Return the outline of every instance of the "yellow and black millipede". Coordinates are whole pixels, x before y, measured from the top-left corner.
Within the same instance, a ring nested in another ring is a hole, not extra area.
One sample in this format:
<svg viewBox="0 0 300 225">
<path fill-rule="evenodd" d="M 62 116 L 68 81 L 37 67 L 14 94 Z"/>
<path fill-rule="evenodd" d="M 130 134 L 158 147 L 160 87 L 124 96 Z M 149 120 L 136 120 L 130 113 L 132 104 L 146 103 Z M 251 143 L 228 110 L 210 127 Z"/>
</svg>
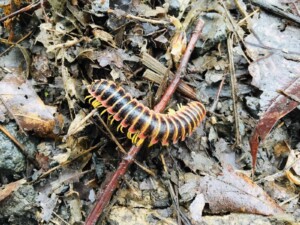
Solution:
<svg viewBox="0 0 300 225">
<path fill-rule="evenodd" d="M 113 117 L 112 122 L 115 120 L 119 122 L 118 129 L 128 128 L 127 137 L 132 140 L 132 142 L 138 146 L 147 138 L 150 138 L 150 146 L 160 141 L 164 145 L 168 145 L 171 140 L 175 143 L 181 138 L 182 141 L 196 129 L 204 118 L 206 113 L 205 108 L 199 101 L 193 101 L 184 106 L 180 106 L 178 111 L 171 110 L 168 114 L 157 113 L 140 103 L 135 99 L 121 87 L 118 87 L 114 82 L 102 79 L 101 80 L 97 80 L 88 87 L 90 101 L 94 107 L 103 107 L 105 108 L 104 112 L 108 112 Z"/>
</svg>

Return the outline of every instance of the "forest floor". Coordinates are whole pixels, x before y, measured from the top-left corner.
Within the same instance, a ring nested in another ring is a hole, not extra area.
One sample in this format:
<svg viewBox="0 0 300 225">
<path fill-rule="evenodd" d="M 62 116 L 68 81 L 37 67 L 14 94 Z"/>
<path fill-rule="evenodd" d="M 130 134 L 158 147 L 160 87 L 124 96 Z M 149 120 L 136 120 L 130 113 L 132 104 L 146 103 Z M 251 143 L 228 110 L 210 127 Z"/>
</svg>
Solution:
<svg viewBox="0 0 300 225">
<path fill-rule="evenodd" d="M 0 2 L 0 215 L 0 224 L 86 224 L 137 225 L 191 224 L 300 224 L 300 154 L 300 0 L 294 0 L 147 0 L 71 0 L 45 0 L 36 2 L 11 0 Z M 145 107 L 153 108 L 151 121 L 142 121 L 144 126 L 151 124 L 165 135 L 174 135 L 175 143 L 169 137 L 167 146 L 160 140 L 151 147 L 149 137 L 139 147 L 128 131 L 128 127 L 120 128 L 121 121 L 113 120 L 106 107 L 97 107 L 96 94 L 91 90 L 95 81 L 103 79 L 113 82 L 139 101 L 142 111 L 135 110 L 136 114 L 128 120 L 132 125 L 138 117 L 146 116 Z M 181 140 L 182 130 L 176 134 L 175 127 L 184 126 L 195 128 L 196 124 L 179 113 L 189 109 L 201 122 L 185 140 Z M 169 123 L 166 128 L 152 118 L 171 118 L 181 121 L 171 130 Z M 199 101 L 206 107 L 206 112 L 191 107 L 190 101 Z"/>
</svg>

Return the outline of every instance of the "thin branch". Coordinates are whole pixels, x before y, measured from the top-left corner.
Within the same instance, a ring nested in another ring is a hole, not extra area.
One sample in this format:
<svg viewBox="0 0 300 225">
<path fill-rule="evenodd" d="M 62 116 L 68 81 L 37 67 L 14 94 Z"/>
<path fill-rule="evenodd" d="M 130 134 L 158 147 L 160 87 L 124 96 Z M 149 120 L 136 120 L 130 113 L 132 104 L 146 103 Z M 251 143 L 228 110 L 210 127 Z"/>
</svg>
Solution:
<svg viewBox="0 0 300 225">
<path fill-rule="evenodd" d="M 235 125 L 235 146 L 240 146 L 241 141 L 241 137 L 239 129 L 239 120 L 240 122 L 239 115 L 237 105 L 237 84 L 235 70 L 233 59 L 233 33 L 231 33 L 228 38 L 227 41 L 228 54 L 229 62 L 230 75 L 231 91 L 233 103 L 233 109 Z"/>
<path fill-rule="evenodd" d="M 41 1 L 40 1 L 33 3 L 14 12 L 13 12 L 10 14 L 1 18 L 0 17 L 0 22 L 2 22 L 15 16 L 21 13 L 28 11 L 32 9 L 37 9 L 41 7 Z M 48 1 L 44 0 L 43 4 L 44 4 Z"/>
<path fill-rule="evenodd" d="M 197 41 L 198 40 L 204 24 L 202 20 L 199 20 L 196 26 L 192 36 L 185 52 L 185 53 L 182 58 L 179 66 L 176 72 L 175 77 L 171 84 L 169 86 L 160 102 L 154 107 L 154 111 L 158 112 L 162 112 L 171 98 L 179 84 L 181 78 L 185 76 L 187 64 Z"/>
<path fill-rule="evenodd" d="M 279 8 L 274 5 L 276 4 L 269 4 L 271 3 L 264 0 L 252 0 L 252 3 L 256 5 L 257 5 L 263 9 L 272 13 L 282 18 L 288 19 L 289 20 L 299 25 L 300 25 L 300 17 L 296 15 L 286 12 Z"/>
<path fill-rule="evenodd" d="M 219 86 L 218 91 L 215 98 L 214 97 L 214 101 L 209 111 L 212 113 L 214 112 L 217 106 L 217 104 L 219 100 L 220 94 L 223 88 L 225 81 L 225 77 L 224 75 L 221 81 Z"/>
<path fill-rule="evenodd" d="M 121 15 L 128 19 L 132 19 L 137 20 L 143 22 L 155 24 L 159 24 L 166 25 L 170 24 L 170 22 L 162 20 L 157 20 L 149 19 L 137 16 L 135 16 L 131 14 L 124 14 L 126 15 Z M 109 13 L 114 13 L 116 12 L 112 9 L 110 9 L 106 12 Z"/>
</svg>

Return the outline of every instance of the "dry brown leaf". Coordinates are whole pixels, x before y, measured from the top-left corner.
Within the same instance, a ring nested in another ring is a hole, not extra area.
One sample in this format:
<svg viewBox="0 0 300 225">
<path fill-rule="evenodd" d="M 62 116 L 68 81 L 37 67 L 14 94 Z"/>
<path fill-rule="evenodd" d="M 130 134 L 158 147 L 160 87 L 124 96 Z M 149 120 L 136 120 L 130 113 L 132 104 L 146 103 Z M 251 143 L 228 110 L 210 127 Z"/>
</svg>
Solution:
<svg viewBox="0 0 300 225">
<path fill-rule="evenodd" d="M 265 191 L 257 185 L 245 175 L 234 171 L 231 167 L 227 166 L 227 168 L 223 169 L 223 173 L 218 176 L 207 175 L 201 178 L 199 175 L 189 174 L 185 174 L 184 179 L 184 184 L 181 185 L 179 189 L 179 193 L 181 197 L 181 201 L 186 202 L 191 200 L 198 196 L 198 200 L 191 204 L 197 204 L 198 209 L 198 217 L 193 210 L 193 218 L 197 220 L 201 220 L 201 193 L 204 197 L 205 201 L 212 213 L 236 212 L 249 213 L 263 215 L 277 215 L 283 213 L 283 211 L 275 202 L 271 197 L 267 195 Z"/>
<path fill-rule="evenodd" d="M 114 46 L 116 46 L 116 44 L 114 40 L 113 36 L 105 31 L 99 29 L 95 29 L 94 28 L 93 33 L 96 39 L 97 38 L 101 39 L 101 40 L 109 43 Z"/>
<path fill-rule="evenodd" d="M 187 44 L 186 33 L 183 31 L 179 31 L 177 32 L 176 32 L 171 41 L 170 47 L 171 49 L 171 54 L 173 58 L 175 63 L 178 63 L 180 60 L 182 55 L 185 51 Z"/>
<path fill-rule="evenodd" d="M 167 10 L 167 9 L 161 7 L 157 7 L 154 9 L 153 9 L 147 5 L 145 4 L 140 4 L 136 6 L 136 8 L 138 12 L 139 16 L 150 17 L 154 17 L 160 14 L 161 15 L 162 15 L 166 14 Z"/>
<path fill-rule="evenodd" d="M 201 179 L 199 183 L 200 193 L 203 193 L 206 201 L 209 205 L 209 207 L 213 213 L 226 212 L 237 212 L 250 213 L 264 215 L 277 215 L 283 213 L 283 211 L 271 197 L 261 188 L 253 182 L 250 178 L 243 174 L 235 172 L 232 168 L 228 167 L 229 168 L 224 169 L 222 174 L 216 177 L 210 176 L 208 175 Z"/>
<path fill-rule="evenodd" d="M 58 124 L 60 128 L 63 121 L 59 116 L 55 118 L 54 115 L 56 112 L 56 107 L 50 106 L 45 105 L 36 93 L 32 86 L 29 82 L 24 82 L 24 80 L 14 74 L 8 74 L 0 83 L 0 97 L 3 103 L 13 117 L 19 125 L 25 131 L 33 131 L 37 135 L 43 137 L 54 137 L 58 135 L 55 130 Z"/>
<path fill-rule="evenodd" d="M 253 78 L 252 84 L 264 92 L 260 95 L 260 104 L 262 115 L 250 139 L 251 153 L 253 158 L 252 163 L 254 169 L 256 162 L 256 157 L 260 141 L 264 141 L 267 136 L 276 123 L 280 119 L 297 107 L 300 103 L 296 100 L 299 99 L 300 75 L 299 59 L 292 55 L 299 55 L 300 43 L 299 39 L 300 33 L 299 29 L 292 26 L 287 26 L 283 31 L 280 27 L 283 25 L 281 19 L 268 15 L 265 13 L 255 14 L 252 20 L 252 27 L 256 34 L 250 34 L 245 40 L 248 53 L 254 61 L 249 65 L 249 71 Z"/>
<path fill-rule="evenodd" d="M 130 55 L 127 53 L 122 49 L 111 49 L 107 48 L 106 50 L 101 51 L 97 51 L 93 52 L 93 59 L 96 59 L 101 67 L 104 67 L 109 65 L 113 66 L 113 65 L 119 68 L 123 68 L 124 66 L 124 61 L 138 62 L 139 60 L 139 58 L 133 55 Z"/>
<path fill-rule="evenodd" d="M 26 181 L 25 179 L 21 179 L 21 180 L 16 181 L 8 184 L 3 187 L 1 187 L 0 194 L 0 202 L 7 198 L 7 197 L 11 195 L 11 193 L 17 190 L 20 186 L 21 185 L 25 183 Z"/>
</svg>

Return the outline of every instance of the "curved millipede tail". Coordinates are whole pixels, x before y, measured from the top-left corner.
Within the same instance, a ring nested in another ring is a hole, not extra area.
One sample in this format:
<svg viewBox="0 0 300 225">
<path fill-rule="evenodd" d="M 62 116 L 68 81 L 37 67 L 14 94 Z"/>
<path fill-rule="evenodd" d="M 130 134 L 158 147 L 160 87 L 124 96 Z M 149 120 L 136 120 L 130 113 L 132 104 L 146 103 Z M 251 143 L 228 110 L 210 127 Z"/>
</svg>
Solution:
<svg viewBox="0 0 300 225">
<path fill-rule="evenodd" d="M 119 124 L 117 129 L 122 131 L 123 128 L 128 128 L 127 132 L 127 136 L 135 145 L 139 146 L 146 138 L 150 138 L 150 146 L 160 141 L 164 145 L 168 145 L 171 140 L 174 144 L 180 139 L 185 140 L 186 136 L 191 135 L 193 131 L 197 128 L 205 116 L 206 112 L 205 107 L 199 101 L 193 101 L 184 106 L 180 105 L 178 107 L 178 111 L 171 110 L 168 114 L 157 113 L 140 103 L 128 93 L 126 93 L 122 87 L 118 87 L 114 82 L 102 79 L 96 81 L 89 86 L 88 90 L 90 95 L 86 97 L 94 107 L 103 107 L 105 108 L 104 112 L 108 112 L 112 120 L 118 122 Z"/>
</svg>

